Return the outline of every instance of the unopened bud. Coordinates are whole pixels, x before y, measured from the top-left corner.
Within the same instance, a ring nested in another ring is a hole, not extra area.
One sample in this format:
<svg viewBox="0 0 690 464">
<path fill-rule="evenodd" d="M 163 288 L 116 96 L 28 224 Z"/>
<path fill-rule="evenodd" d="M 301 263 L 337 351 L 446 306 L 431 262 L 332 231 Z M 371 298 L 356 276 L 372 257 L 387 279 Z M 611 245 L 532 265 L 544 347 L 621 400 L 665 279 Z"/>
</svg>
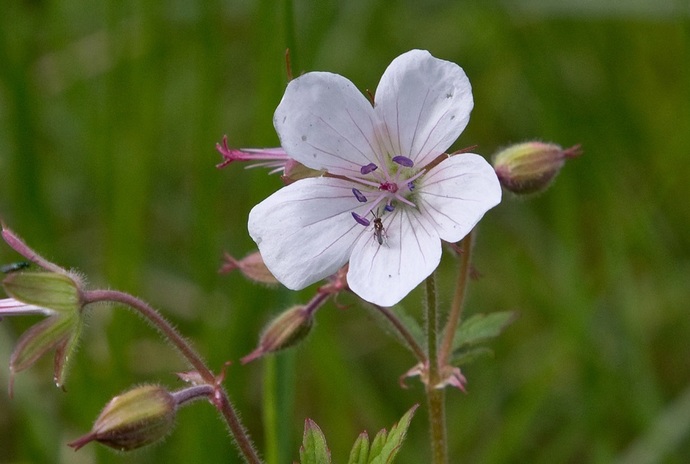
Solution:
<svg viewBox="0 0 690 464">
<path fill-rule="evenodd" d="M 105 407 L 97 419 L 90 433 L 68 444 L 76 450 L 91 442 L 96 441 L 112 448 L 122 451 L 130 451 L 155 442 L 161 440 L 173 429 L 176 412 L 176 401 L 172 394 L 160 386 L 155 385 L 139 386 L 113 398 Z"/>
<path fill-rule="evenodd" d="M 236 269 L 240 270 L 245 277 L 255 282 L 271 285 L 277 285 L 279 282 L 267 268 L 259 252 L 256 251 L 239 260 L 226 253 L 224 255 L 225 262 L 219 271 L 221 273 L 228 273 Z"/>
<path fill-rule="evenodd" d="M 566 159 L 579 156 L 581 152 L 579 145 L 564 149 L 558 145 L 540 142 L 526 142 L 511 146 L 499 152 L 494 158 L 493 162 L 495 171 L 503 187 L 516 194 L 531 194 L 546 190 L 563 166 Z"/>
<path fill-rule="evenodd" d="M 294 345 L 305 338 L 310 331 L 313 325 L 313 312 L 308 310 L 305 306 L 296 306 L 287 310 L 271 321 L 265 328 L 260 337 L 259 346 L 250 354 L 242 358 L 241 362 L 245 364 L 258 358 L 266 354 L 276 352 Z"/>
</svg>

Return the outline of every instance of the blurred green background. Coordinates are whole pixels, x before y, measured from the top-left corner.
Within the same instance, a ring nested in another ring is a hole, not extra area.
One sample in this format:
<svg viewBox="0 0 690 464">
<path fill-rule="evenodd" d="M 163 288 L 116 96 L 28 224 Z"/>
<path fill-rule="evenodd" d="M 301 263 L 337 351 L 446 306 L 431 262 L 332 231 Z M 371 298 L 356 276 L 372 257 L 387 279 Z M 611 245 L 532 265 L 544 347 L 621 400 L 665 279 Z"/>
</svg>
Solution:
<svg viewBox="0 0 690 464">
<path fill-rule="evenodd" d="M 286 83 L 284 50 L 291 47 L 294 71 L 328 70 L 348 76 L 360 89 L 374 89 L 387 63 L 404 51 L 420 47 L 463 66 L 473 85 L 475 107 L 469 126 L 454 148 L 475 145 L 487 157 L 506 144 L 532 139 L 583 145 L 585 156 L 569 162 L 549 192 L 526 201 L 508 197 L 482 221 L 475 258 L 482 277 L 472 284 L 467 313 L 516 309 L 522 316 L 494 345 L 495 356 L 465 367 L 469 394 L 449 391 L 448 406 L 452 462 L 491 463 L 690 463 L 690 207 L 688 201 L 690 134 L 690 7 L 687 1 L 476 0 L 166 1 L 7 0 L 0 15 L 0 218 L 46 257 L 84 272 L 92 285 L 129 291 L 157 306 L 190 338 L 215 369 L 231 359 L 226 385 L 256 442 L 263 448 L 262 381 L 271 360 L 240 366 L 238 359 L 253 349 L 260 328 L 273 313 L 311 296 L 252 286 L 239 275 L 217 275 L 223 249 L 239 257 L 253 249 L 245 223 L 249 208 L 280 186 L 278 177 L 234 165 L 219 172 L 214 145 L 225 133 L 236 147 L 277 146 L 271 118 Z M 0 393 L 0 463 L 240 462 L 221 422 L 209 405 L 200 402 L 180 411 L 176 430 L 163 444 L 123 456 L 92 444 L 76 453 L 65 444 L 87 431 L 103 405 L 113 396 L 135 384 L 158 381 L 175 389 L 181 386 L 172 373 L 185 368 L 151 328 L 121 308 L 95 308 L 63 392 L 52 386 L 51 358 L 16 376 L 14 400 Z M 424 401 L 418 381 L 400 390 L 397 377 L 412 366 L 412 357 L 377 327 L 357 304 L 342 311 L 330 304 L 319 313 L 317 329 L 303 346 L 279 357 L 277 371 L 288 381 L 279 402 L 285 463 L 295 459 L 305 417 L 313 418 L 324 430 L 336 462 L 344 462 L 357 433 L 391 426 L 414 402 Z M 428 455 L 426 411 L 419 409 L 397 463 L 424 463 Z M 6 365 L 18 336 L 35 318 L 12 318 L 0 322 L 0 364 Z M 1 264 L 20 259 L 7 246 L 0 246 Z M 8 368 L 0 369 L 0 391 L 8 384 Z M 452 276 L 450 260 L 441 269 Z"/>
</svg>

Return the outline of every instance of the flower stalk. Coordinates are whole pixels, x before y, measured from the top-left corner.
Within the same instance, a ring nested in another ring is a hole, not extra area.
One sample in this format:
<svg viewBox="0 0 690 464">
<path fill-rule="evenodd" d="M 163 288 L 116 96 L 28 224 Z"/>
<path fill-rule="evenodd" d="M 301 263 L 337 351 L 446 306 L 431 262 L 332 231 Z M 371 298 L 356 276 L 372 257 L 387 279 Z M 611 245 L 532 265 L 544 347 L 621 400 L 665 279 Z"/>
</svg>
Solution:
<svg viewBox="0 0 690 464">
<path fill-rule="evenodd" d="M 223 417 L 233 437 L 237 447 L 246 462 L 253 464 L 258 464 L 262 462 L 227 394 L 220 384 L 222 377 L 218 379 L 207 366 L 201 357 L 194 349 L 161 314 L 148 304 L 133 296 L 122 292 L 110 290 L 95 290 L 85 292 L 83 296 L 84 304 L 103 302 L 115 302 L 123 304 L 134 310 L 155 328 L 178 349 L 181 354 L 197 372 L 199 376 L 205 383 L 214 387 L 213 393 L 209 397 L 210 402 L 216 407 Z"/>
<path fill-rule="evenodd" d="M 461 319 L 466 291 L 471 269 L 471 257 L 473 241 L 473 230 L 461 241 L 461 251 L 458 278 L 456 285 L 449 316 L 444 329 L 444 334 L 440 350 L 439 361 L 439 366 L 445 366 L 448 362 L 452 353 L 453 342 L 456 331 Z"/>
<path fill-rule="evenodd" d="M 436 388 L 441 380 L 441 368 L 439 364 L 437 339 L 438 327 L 438 303 L 435 276 L 433 272 L 426 280 L 426 326 L 428 361 L 428 381 L 426 385 L 426 390 L 430 429 L 430 434 L 432 457 L 432 464 L 447 464 L 447 435 L 445 419 L 445 390 Z"/>
</svg>

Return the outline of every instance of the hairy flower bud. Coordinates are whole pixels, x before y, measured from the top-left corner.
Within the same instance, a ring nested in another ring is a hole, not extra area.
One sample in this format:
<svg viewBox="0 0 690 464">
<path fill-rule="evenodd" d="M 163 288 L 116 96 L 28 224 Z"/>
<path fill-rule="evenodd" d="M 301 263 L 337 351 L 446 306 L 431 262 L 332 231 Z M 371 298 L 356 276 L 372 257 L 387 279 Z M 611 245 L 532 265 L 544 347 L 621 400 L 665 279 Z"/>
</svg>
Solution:
<svg viewBox="0 0 690 464">
<path fill-rule="evenodd" d="M 579 145 L 564 149 L 555 144 L 539 142 L 525 142 L 508 147 L 495 155 L 493 162 L 495 171 L 503 187 L 516 194 L 529 194 L 541 192 L 546 190 L 563 166 L 566 159 L 579 156 L 581 152 Z"/>
<path fill-rule="evenodd" d="M 258 358 L 266 354 L 276 352 L 294 345 L 306 337 L 310 331 L 313 325 L 313 312 L 308 310 L 305 306 L 300 306 L 290 308 L 271 321 L 265 328 L 260 337 L 259 346 L 251 353 L 243 358 L 241 362 L 245 364 Z"/>
<path fill-rule="evenodd" d="M 76 450 L 91 442 L 96 441 L 112 448 L 122 451 L 130 451 L 158 441 L 165 437 L 173 428 L 177 408 L 175 399 L 171 393 L 158 385 L 148 385 L 135 388 L 113 398 L 105 407 L 95 422 L 91 432 L 68 444 Z"/>
</svg>

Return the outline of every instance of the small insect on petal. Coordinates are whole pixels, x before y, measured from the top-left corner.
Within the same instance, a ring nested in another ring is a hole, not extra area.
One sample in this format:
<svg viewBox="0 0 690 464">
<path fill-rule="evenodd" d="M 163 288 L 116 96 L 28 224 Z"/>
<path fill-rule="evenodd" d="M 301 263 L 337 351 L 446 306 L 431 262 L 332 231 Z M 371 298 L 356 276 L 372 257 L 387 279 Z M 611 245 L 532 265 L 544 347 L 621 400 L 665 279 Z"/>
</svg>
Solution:
<svg viewBox="0 0 690 464">
<path fill-rule="evenodd" d="M 379 245 L 383 245 L 386 241 L 387 237 L 385 231 L 385 227 L 383 226 L 382 219 L 378 214 L 372 211 L 374 218 L 373 222 L 374 224 L 374 236 Z"/>
</svg>

